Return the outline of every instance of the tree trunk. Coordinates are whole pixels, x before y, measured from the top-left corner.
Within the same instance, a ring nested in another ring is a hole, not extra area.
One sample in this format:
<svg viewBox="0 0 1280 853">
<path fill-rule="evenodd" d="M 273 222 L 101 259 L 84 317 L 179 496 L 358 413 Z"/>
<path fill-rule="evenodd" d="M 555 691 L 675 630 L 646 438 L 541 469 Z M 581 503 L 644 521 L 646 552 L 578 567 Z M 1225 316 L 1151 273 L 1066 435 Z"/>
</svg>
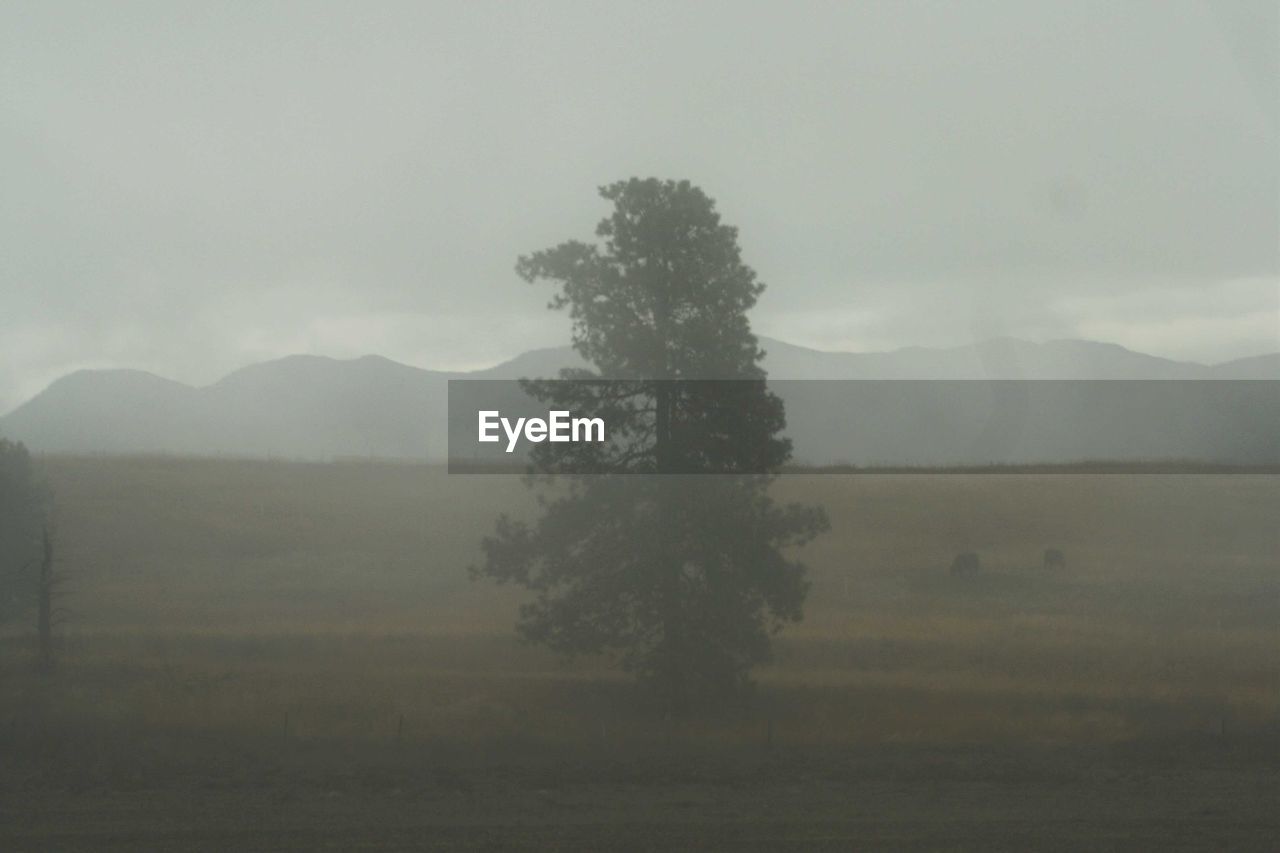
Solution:
<svg viewBox="0 0 1280 853">
<path fill-rule="evenodd" d="M 659 345 L 664 350 L 654 392 L 655 414 L 655 461 L 660 529 L 667 533 L 659 547 L 659 563 L 655 568 L 660 573 L 663 632 L 658 677 L 662 683 L 660 688 L 666 695 L 669 712 L 674 716 L 683 716 L 689 711 L 691 686 L 688 682 L 686 642 L 681 584 L 682 558 L 670 546 L 677 539 L 674 533 L 677 523 L 673 491 L 678 484 L 671 479 L 679 463 L 671 432 L 674 405 L 672 379 L 667 350 L 670 338 L 670 301 L 668 293 L 670 282 L 661 285 L 654 319 Z"/>
<path fill-rule="evenodd" d="M 38 654 L 37 665 L 41 672 L 50 672 L 53 667 L 52 602 L 54 587 L 53 563 L 54 559 L 53 539 L 47 527 L 42 532 L 42 544 L 43 548 L 37 586 L 38 600 L 37 625 Z"/>
</svg>

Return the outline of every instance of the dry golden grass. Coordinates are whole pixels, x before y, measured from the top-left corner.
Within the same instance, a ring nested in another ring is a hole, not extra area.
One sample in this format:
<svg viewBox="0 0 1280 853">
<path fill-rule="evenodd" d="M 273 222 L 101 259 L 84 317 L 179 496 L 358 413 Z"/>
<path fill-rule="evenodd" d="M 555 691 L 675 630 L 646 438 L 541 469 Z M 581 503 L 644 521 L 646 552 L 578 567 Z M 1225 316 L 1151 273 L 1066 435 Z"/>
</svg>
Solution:
<svg viewBox="0 0 1280 853">
<path fill-rule="evenodd" d="M 816 746 L 900 743 L 1095 743 L 1208 731 L 1266 731 L 1280 718 L 1280 555 L 1274 521 L 1280 517 L 1280 478 L 1269 475 L 837 475 L 784 477 L 775 486 L 777 498 L 823 504 L 832 518 L 832 532 L 805 550 L 813 584 L 805 620 L 779 636 L 775 664 L 760 670 L 757 700 L 745 711 L 671 727 L 651 711 L 603 660 L 564 661 L 517 643 L 510 633 L 520 592 L 469 582 L 465 570 L 498 512 L 530 513 L 533 501 L 516 477 L 450 475 L 430 466 L 55 457 L 44 461 L 59 502 L 60 551 L 72 591 L 62 666 L 54 679 L 39 680 L 25 672 L 26 639 L 11 628 L 0 658 L 0 700 L 20 718 L 90 720 L 145 730 L 283 735 L 287 714 L 290 738 L 481 742 L 510 738 L 591 745 L 681 740 L 757 745 L 771 723 L 778 742 Z M 972 580 L 950 578 L 945 567 L 961 549 L 980 552 L 985 572 Z M 1067 552 L 1066 572 L 1045 573 L 1040 554 L 1051 545 Z"/>
</svg>

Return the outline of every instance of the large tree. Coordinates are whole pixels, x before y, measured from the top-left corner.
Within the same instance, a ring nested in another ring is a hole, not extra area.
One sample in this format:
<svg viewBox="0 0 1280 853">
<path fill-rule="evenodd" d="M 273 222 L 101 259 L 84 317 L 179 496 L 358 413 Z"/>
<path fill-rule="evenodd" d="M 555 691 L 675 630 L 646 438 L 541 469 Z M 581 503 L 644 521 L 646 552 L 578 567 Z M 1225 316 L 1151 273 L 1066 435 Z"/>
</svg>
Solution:
<svg viewBox="0 0 1280 853">
<path fill-rule="evenodd" d="M 748 685 L 751 666 L 769 659 L 771 633 L 800 618 L 807 585 L 804 566 L 783 553 L 826 529 L 826 516 L 819 508 L 775 505 L 768 493 L 770 474 L 790 457 L 790 442 L 778 436 L 785 423 L 783 404 L 765 385 L 760 349 L 746 315 L 764 288 L 741 258 L 735 228 L 722 223 L 712 200 L 688 182 L 632 179 L 600 188 L 614 210 L 597 228 L 600 246 L 573 241 L 520 258 L 516 269 L 524 279 L 559 285 L 550 307 L 570 311 L 574 347 L 595 369 L 564 372 L 567 382 L 527 381 L 525 389 L 550 407 L 606 416 L 610 434 L 607 443 L 541 444 L 533 452 L 534 471 L 557 480 L 542 498 L 543 516 L 533 525 L 503 517 L 483 544 L 485 559 L 476 574 L 527 586 L 536 597 L 521 609 L 520 631 L 527 638 L 566 653 L 614 653 L 677 713 L 697 702 L 737 696 Z"/>
</svg>

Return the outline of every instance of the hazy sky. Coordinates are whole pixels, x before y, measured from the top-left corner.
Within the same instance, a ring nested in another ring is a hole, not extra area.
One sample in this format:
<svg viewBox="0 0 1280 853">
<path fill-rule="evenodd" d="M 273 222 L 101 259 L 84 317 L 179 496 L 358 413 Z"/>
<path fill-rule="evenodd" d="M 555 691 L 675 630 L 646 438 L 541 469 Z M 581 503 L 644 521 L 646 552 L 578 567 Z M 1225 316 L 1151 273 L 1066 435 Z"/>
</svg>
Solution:
<svg viewBox="0 0 1280 853">
<path fill-rule="evenodd" d="M 549 291 L 521 283 L 511 270 L 517 255 L 574 236 L 587 237 L 605 209 L 594 188 L 630 175 L 690 178 L 717 199 L 725 219 L 740 226 L 745 256 L 771 287 L 753 314 L 757 331 L 819 348 L 859 350 L 959 343 L 995 334 L 1105 339 L 1159 355 L 1214 361 L 1280 349 L 1280 142 L 1277 138 L 1280 36 L 1275 2 L 1047 2 L 631 3 L 17 3 L 4 0 L 0 19 L 0 412 L 77 366 L 133 366 L 199 384 L 252 361 L 300 351 L 346 357 L 371 352 L 426 367 L 470 367 L 566 340 L 567 322 L 544 310 Z"/>
</svg>

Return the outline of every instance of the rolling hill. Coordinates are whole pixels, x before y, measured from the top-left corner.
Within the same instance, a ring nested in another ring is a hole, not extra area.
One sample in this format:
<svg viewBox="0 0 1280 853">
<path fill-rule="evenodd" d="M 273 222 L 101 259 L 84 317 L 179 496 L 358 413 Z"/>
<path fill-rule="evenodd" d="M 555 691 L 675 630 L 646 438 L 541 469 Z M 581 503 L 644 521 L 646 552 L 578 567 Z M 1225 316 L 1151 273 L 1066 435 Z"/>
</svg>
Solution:
<svg viewBox="0 0 1280 853">
<path fill-rule="evenodd" d="M 17 439 L 39 452 L 154 453 L 302 458 L 366 457 L 444 459 L 447 451 L 447 382 L 451 379 L 507 379 L 554 376 L 561 367 L 583 365 L 575 353 L 566 347 L 531 351 L 489 369 L 464 373 L 426 370 L 372 355 L 349 360 L 300 355 L 247 366 L 206 387 L 194 387 L 135 370 L 78 371 L 62 378 L 0 420 L 0 435 Z M 992 461 L 1061 461 L 1145 453 L 1152 458 L 1182 457 L 1272 462 L 1277 439 L 1269 391 L 1245 391 L 1251 383 L 1198 382 L 1190 391 L 1171 392 L 1171 387 L 1121 393 L 1095 384 L 1048 383 L 1012 398 L 1006 388 L 993 398 L 989 381 L 952 387 L 932 382 L 930 391 L 890 382 L 857 383 L 855 392 L 832 395 L 830 386 L 778 381 L 775 387 L 788 403 L 789 428 L 800 460 L 813 463 L 981 464 Z M 1065 340 L 1039 344 L 1003 337 L 971 346 L 942 349 L 910 348 L 884 353 L 830 353 L 764 338 L 767 370 L 774 380 L 1251 380 L 1280 378 L 1280 353 L 1211 366 L 1156 358 L 1110 344 Z M 1106 413 L 1092 412 L 1099 394 L 1109 394 Z M 1186 393 L 1209 397 L 1187 405 Z M 853 423 L 856 433 L 832 425 Z M 1124 436 L 1146 436 L 1138 444 Z"/>
</svg>

